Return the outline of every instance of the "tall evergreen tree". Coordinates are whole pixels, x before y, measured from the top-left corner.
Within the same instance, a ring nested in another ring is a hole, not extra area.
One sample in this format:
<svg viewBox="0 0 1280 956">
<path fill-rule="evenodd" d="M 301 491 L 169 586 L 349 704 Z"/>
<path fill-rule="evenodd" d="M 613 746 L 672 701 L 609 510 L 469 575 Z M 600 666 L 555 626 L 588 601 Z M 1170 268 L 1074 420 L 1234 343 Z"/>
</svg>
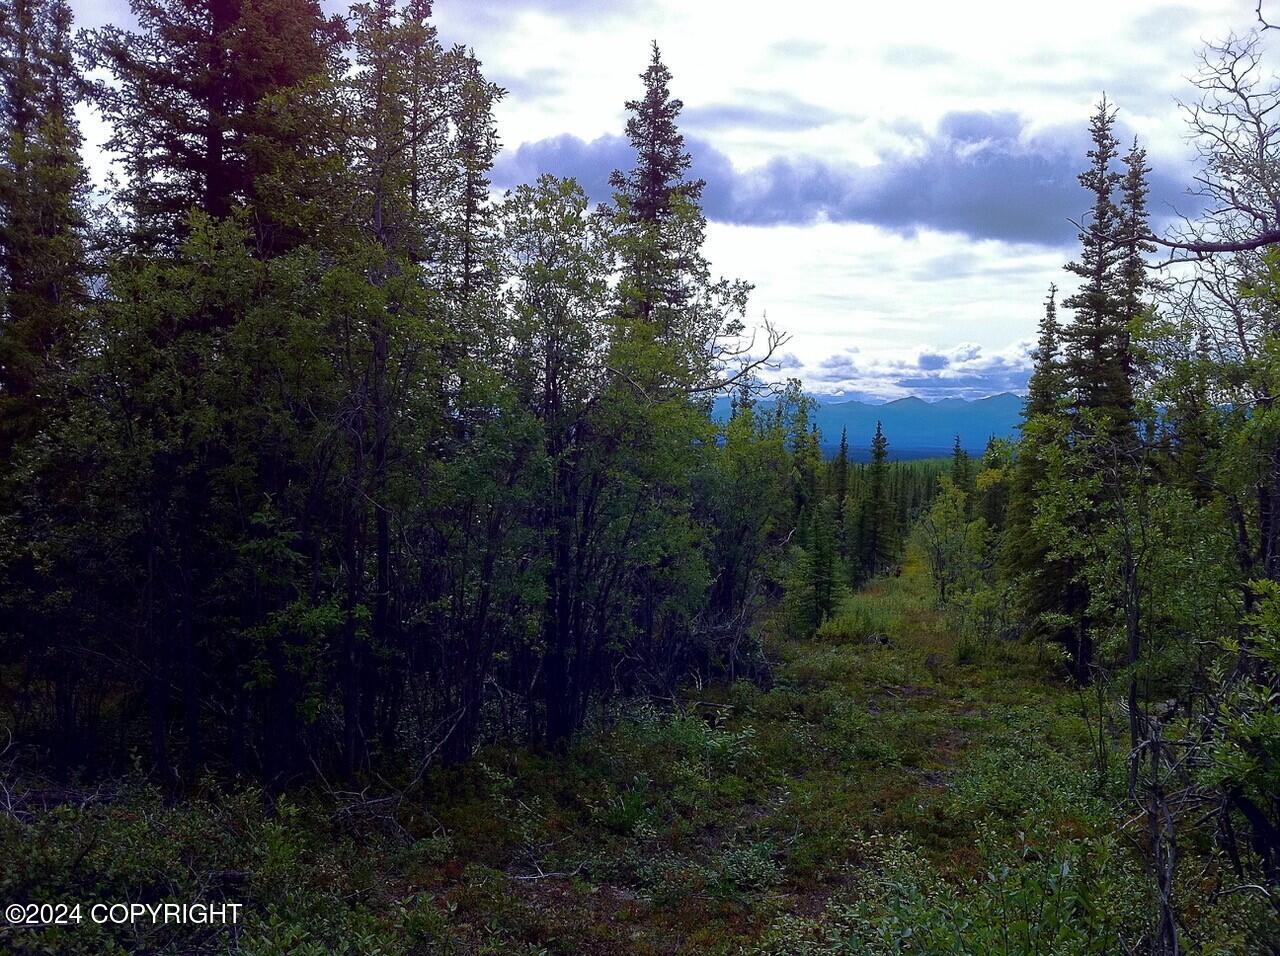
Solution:
<svg viewBox="0 0 1280 956">
<path fill-rule="evenodd" d="M 1055 527 L 1042 529 L 1063 544 L 1056 553 L 1074 552 L 1075 560 L 1062 559 L 1049 580 L 1043 575 L 1048 561 L 1038 561 L 1032 578 L 1043 585 L 1032 605 L 1043 605 L 1039 618 L 1052 609 L 1058 619 L 1070 621 L 1070 635 L 1062 635 L 1072 655 L 1077 678 L 1092 679 L 1096 641 L 1091 632 L 1092 599 L 1085 571 L 1087 545 L 1097 540 L 1110 521 L 1108 515 L 1127 494 L 1127 484 L 1134 478 L 1138 452 L 1131 329 L 1142 308 L 1142 298 L 1148 287 L 1144 254 L 1151 249 L 1147 236 L 1145 154 L 1135 142 L 1124 161 L 1124 174 L 1114 168 L 1119 145 L 1114 134 L 1115 113 L 1104 96 L 1091 120 L 1090 166 L 1079 178 L 1094 200 L 1088 224 L 1081 232 L 1081 258 L 1066 267 L 1082 279 L 1079 291 L 1064 303 L 1075 310 L 1074 322 L 1061 332 L 1064 355 L 1064 375 L 1071 403 L 1073 443 L 1038 450 L 1056 451 L 1052 493 L 1057 503 L 1073 502 L 1057 510 Z M 1056 433 L 1051 421 L 1045 420 L 1046 437 Z"/>
<path fill-rule="evenodd" d="M 467 55 L 459 61 L 458 93 L 451 109 L 450 122 L 455 131 L 452 154 L 454 199 L 449 203 L 448 226 L 450 271 L 456 302 L 464 311 L 473 312 L 477 301 L 492 300 L 499 276 L 497 266 L 499 255 L 496 209 L 490 199 L 490 170 L 499 147 L 494 108 L 504 91 L 485 79 L 474 56 Z"/>
<path fill-rule="evenodd" d="M 849 465 L 847 427 L 842 427 L 840 440 L 835 458 L 833 459 L 832 468 L 833 473 L 832 492 L 839 506 L 843 508 L 848 491 Z"/>
<path fill-rule="evenodd" d="M 1147 238 L 1150 234 L 1147 200 L 1149 189 L 1147 180 L 1150 172 L 1146 159 L 1146 152 L 1135 139 L 1123 161 L 1125 169 L 1120 185 L 1118 237 L 1122 245 L 1123 254 L 1118 268 L 1120 315 L 1124 322 L 1130 323 L 1140 315 L 1144 308 L 1144 297 L 1152 290 L 1145 256 L 1156 252 L 1156 246 Z M 1127 328 L 1122 345 L 1124 357 L 1127 362 L 1126 371 L 1132 381 L 1134 370 Z"/>
<path fill-rule="evenodd" d="M 956 434 L 954 438 L 952 453 L 951 470 L 951 478 L 954 485 L 962 494 L 966 495 L 966 515 L 972 518 L 972 507 L 973 477 L 970 456 L 961 443 L 960 435 Z"/>
<path fill-rule="evenodd" d="M 789 448 L 794 476 L 791 484 L 793 491 L 793 516 L 801 535 L 801 543 L 805 543 L 808 516 L 817 503 L 819 492 L 819 472 L 821 461 L 820 448 L 816 440 L 816 431 L 810 417 L 814 400 L 800 394 L 793 407 L 789 435 Z M 797 394 L 800 385 L 795 383 Z"/>
<path fill-rule="evenodd" d="M 649 67 L 640 76 L 645 88 L 643 98 L 626 102 L 626 108 L 630 113 L 626 126 L 626 134 L 637 155 L 637 166 L 629 172 L 614 171 L 610 180 L 615 196 L 629 221 L 656 224 L 671 216 L 679 200 L 697 204 L 706 185 L 702 179 L 687 179 L 692 162 L 676 122 L 683 107 L 683 101 L 672 97 L 669 88 L 672 75 L 662 60 L 660 49 L 654 41 Z"/>
<path fill-rule="evenodd" d="M 704 181 L 688 177 L 693 162 L 676 123 L 684 103 L 670 94 L 671 74 L 655 41 L 649 66 L 641 76 L 645 90 L 642 99 L 629 101 L 626 134 L 636 153 L 637 163 L 631 171 L 615 171 L 610 178 L 619 225 L 624 236 L 621 293 L 624 309 L 655 325 L 659 335 L 677 334 L 678 314 L 686 304 L 690 293 L 688 276 L 703 269 L 698 252 L 704 227 L 699 207 Z"/>
<path fill-rule="evenodd" d="M 0 152 L 0 460 L 7 460 L 15 444 L 34 432 L 42 410 L 51 411 L 54 387 L 51 362 L 72 333 L 88 282 L 86 248 L 87 181 L 79 155 L 81 137 L 74 113 L 80 82 L 71 53 L 71 12 L 65 0 L 1 0 L 0 19 Z"/>
<path fill-rule="evenodd" d="M 1034 354 L 1034 367 L 1029 383 L 1021 437 L 1013 470 L 1001 555 L 1005 575 L 1015 581 L 1024 620 L 1037 632 L 1044 614 L 1065 611 L 1071 570 L 1049 559 L 1044 536 L 1036 527 L 1037 500 L 1042 493 L 1047 471 L 1046 454 L 1049 448 L 1061 440 L 1065 398 L 1065 379 L 1059 359 L 1059 329 L 1056 304 L 1056 286 L 1051 285 L 1040 322 L 1038 344 Z"/>
<path fill-rule="evenodd" d="M 810 535 L 812 558 L 812 583 L 816 616 L 816 624 L 821 625 L 836 609 L 837 586 L 840 577 L 837 530 L 838 514 L 833 496 L 826 496 L 812 512 Z"/>
<path fill-rule="evenodd" d="M 831 492 L 835 501 L 836 547 L 840 556 L 847 560 L 848 556 L 848 542 L 845 518 L 849 486 L 849 463 L 847 427 L 842 427 L 839 446 L 831 466 L 833 477 L 831 484 Z"/>
<path fill-rule="evenodd" d="M 870 447 L 871 459 L 867 472 L 858 521 L 858 560 L 861 578 L 866 579 L 872 577 L 886 568 L 893 554 L 896 515 L 890 492 L 890 477 L 888 471 L 888 442 L 879 420 Z"/>
<path fill-rule="evenodd" d="M 49 688 L 52 707 L 48 738 L 58 766 L 78 764 L 91 749 L 85 745 L 83 719 L 90 705 L 82 692 L 87 670 L 74 654 L 84 635 L 72 623 L 90 617 L 66 598 L 66 571 L 84 567 L 55 561 L 35 543 L 35 527 L 42 523 L 55 535 L 62 533 L 54 499 L 73 500 L 83 493 L 84 472 L 75 461 L 58 460 L 55 434 L 67 415 L 77 348 L 88 322 L 89 259 L 86 250 L 88 205 L 86 178 L 80 161 L 80 135 L 74 112 L 81 83 L 71 56 L 71 11 L 64 0 L 0 0 L 0 523 L 12 535 L 0 549 L 0 655 L 23 662 L 28 681 Z"/>
<path fill-rule="evenodd" d="M 145 246 L 173 244 L 191 208 L 221 219 L 243 204 L 255 205 L 255 183 L 305 131 L 280 122 L 264 102 L 274 94 L 321 78 L 335 66 L 345 29 L 340 18 L 326 18 L 317 0 L 131 0 L 137 32 L 110 25 L 90 32 L 84 47 L 89 68 L 105 70 L 111 77 L 92 84 L 92 98 L 113 129 L 106 148 L 120 154 L 126 178 L 122 196 L 129 214 L 132 235 Z M 274 248 L 285 226 L 256 211 L 253 217 L 261 244 Z"/>
<path fill-rule="evenodd" d="M 1074 311 L 1074 321 L 1061 332 L 1065 363 L 1064 371 L 1074 406 L 1079 410 L 1107 415 L 1117 435 L 1131 431 L 1134 405 L 1128 335 L 1128 317 L 1125 313 L 1125 215 L 1116 204 L 1114 194 L 1124 178 L 1114 167 L 1118 145 L 1114 132 L 1116 113 L 1104 96 L 1090 121 L 1090 166 L 1078 179 L 1092 197 L 1091 213 L 1080 233 L 1081 249 L 1080 260 L 1069 263 L 1066 269 L 1082 279 L 1079 291 L 1063 303 Z M 1141 211 L 1134 206 L 1133 216 Z"/>
<path fill-rule="evenodd" d="M 1033 371 L 1028 383 L 1028 395 L 1023 416 L 1028 419 L 1057 412 L 1064 397 L 1064 385 L 1059 349 L 1060 333 L 1056 304 L 1057 286 L 1051 284 L 1040 323 L 1037 345 L 1035 350 Z"/>
</svg>

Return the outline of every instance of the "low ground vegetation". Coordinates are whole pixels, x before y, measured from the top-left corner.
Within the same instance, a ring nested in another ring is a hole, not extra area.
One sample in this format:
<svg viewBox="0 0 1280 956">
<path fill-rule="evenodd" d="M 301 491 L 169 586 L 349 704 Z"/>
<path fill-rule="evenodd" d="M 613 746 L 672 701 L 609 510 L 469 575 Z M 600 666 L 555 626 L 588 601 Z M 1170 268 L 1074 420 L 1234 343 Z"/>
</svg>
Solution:
<svg viewBox="0 0 1280 956">
<path fill-rule="evenodd" d="M 4 931 L 4 946 L 16 953 L 194 952 L 403 954 L 682 953 L 834 954 L 886 953 L 1110 954 L 1141 945 L 1153 914 L 1140 837 L 1123 818 L 1123 779 L 1098 780 L 1091 770 L 1091 730 L 1057 663 L 1023 643 L 990 644 L 973 659 L 957 660 L 958 637 L 936 606 L 921 565 L 852 596 L 811 639 L 774 633 L 767 644 L 777 663 L 769 690 L 744 682 L 602 712 L 565 756 L 508 746 L 490 747 L 465 766 L 438 770 L 412 795 L 374 786 L 360 793 L 314 789 L 272 799 L 260 790 L 217 786 L 175 805 L 137 777 L 89 792 L 43 790 L 32 781 L 13 791 L 0 824 L 0 856 L 14 862 L 0 876 L 0 896 L 33 900 L 232 900 L 246 902 L 249 914 L 238 928 L 60 928 Z M 1182 867 L 1188 936 L 1202 953 L 1264 952 L 1266 916 L 1246 894 L 1226 893 L 1220 863 L 1208 846 L 1187 848 L 1194 861 Z"/>
</svg>

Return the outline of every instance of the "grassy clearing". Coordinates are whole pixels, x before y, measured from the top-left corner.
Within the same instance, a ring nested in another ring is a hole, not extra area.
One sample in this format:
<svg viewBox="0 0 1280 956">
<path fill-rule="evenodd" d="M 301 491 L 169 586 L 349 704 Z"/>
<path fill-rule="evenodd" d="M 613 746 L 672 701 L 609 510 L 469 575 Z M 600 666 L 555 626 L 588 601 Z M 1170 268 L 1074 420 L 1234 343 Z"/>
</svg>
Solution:
<svg viewBox="0 0 1280 956">
<path fill-rule="evenodd" d="M 1148 893 L 1134 849 L 1118 836 L 1114 794 L 1095 792 L 1079 703 L 1031 649 L 1012 645 L 966 648 L 962 656 L 914 570 L 857 594 L 812 640 L 774 639 L 775 683 L 767 692 L 746 684 L 708 690 L 665 709 L 645 704 L 612 714 L 563 757 L 494 747 L 463 768 L 436 773 L 424 799 L 392 806 L 374 801 L 336 806 L 330 796 L 296 796 L 269 804 L 259 793 L 210 791 L 174 807 L 140 785 L 80 808 L 65 805 L 18 819 L 0 816 L 0 898 L 8 900 L 183 900 L 221 898 L 248 903 L 251 913 L 238 932 L 184 928 L 0 930 L 0 943 L 17 953 L 193 952 L 410 954 L 675 953 L 1113 953 L 1145 925 Z M 1241 905 L 1229 898 L 1197 910 L 1197 934 L 1205 952 L 1253 952 L 1250 924 Z"/>
</svg>

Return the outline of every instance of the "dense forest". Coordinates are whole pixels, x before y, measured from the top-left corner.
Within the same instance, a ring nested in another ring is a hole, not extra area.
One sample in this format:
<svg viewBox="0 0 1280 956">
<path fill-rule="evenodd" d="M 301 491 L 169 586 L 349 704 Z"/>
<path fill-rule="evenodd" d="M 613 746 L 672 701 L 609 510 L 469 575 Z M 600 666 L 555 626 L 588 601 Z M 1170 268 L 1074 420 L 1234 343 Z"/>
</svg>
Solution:
<svg viewBox="0 0 1280 956">
<path fill-rule="evenodd" d="M 67 0 L 0 0 L 0 902 L 236 900 L 249 908 L 236 929 L 163 925 L 0 926 L 0 944 L 15 952 L 245 952 L 1280 953 L 1280 409 L 1273 408 L 1280 318 L 1280 83 L 1264 71 L 1260 31 L 1205 50 L 1190 118 L 1203 212 L 1166 235 L 1151 230 L 1145 150 L 1118 140 L 1116 107 L 1102 97 L 1091 119 L 1071 294 L 1047 290 L 1020 439 L 934 461 L 893 461 L 892 434 L 844 435 L 828 456 L 802 382 L 777 379 L 784 332 L 751 318 L 749 282 L 716 277 L 704 252 L 706 222 L 670 74 L 656 42 L 625 111 L 634 164 L 611 175 L 612 201 L 594 206 L 578 182 L 547 175 L 499 195 L 489 179 L 501 143 L 493 109 L 504 95 L 470 49 L 441 43 L 428 0 L 374 0 L 329 17 L 315 0 L 133 0 L 137 27 L 75 31 Z M 91 187 L 77 115 L 104 116 L 119 165 L 109 189 Z"/>
</svg>

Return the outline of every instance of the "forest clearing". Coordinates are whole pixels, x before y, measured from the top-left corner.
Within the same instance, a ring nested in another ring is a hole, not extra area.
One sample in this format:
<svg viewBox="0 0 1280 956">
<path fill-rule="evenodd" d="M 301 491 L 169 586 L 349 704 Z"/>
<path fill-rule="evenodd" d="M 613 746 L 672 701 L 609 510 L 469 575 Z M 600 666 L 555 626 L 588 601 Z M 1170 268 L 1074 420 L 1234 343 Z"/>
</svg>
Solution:
<svg viewBox="0 0 1280 956">
<path fill-rule="evenodd" d="M 0 828 L 0 854 L 18 862 L 2 886 L 33 899 L 70 889 L 82 896 L 206 897 L 212 890 L 243 901 L 253 915 L 238 938 L 242 953 L 771 953 L 1114 953 L 1145 906 L 1139 827 L 1115 816 L 1117 777 L 1094 785 L 1092 734 L 1078 695 L 1044 654 L 1020 644 L 961 643 L 935 608 L 924 568 L 917 564 L 854 595 L 816 637 L 775 636 L 768 645 L 777 662 L 768 691 L 743 683 L 610 713 L 564 756 L 490 747 L 461 769 L 432 774 L 421 788 L 395 801 L 348 792 L 267 799 L 261 792 L 208 791 L 175 808 L 154 791 L 111 795 L 44 815 L 30 802 L 28 824 Z M 1249 952 L 1265 930 L 1239 896 L 1222 895 L 1221 872 L 1185 865 L 1188 928 L 1209 952 Z M 15 953 L 159 952 L 173 939 L 193 943 L 190 927 L 128 928 L 94 934 L 73 928 L 3 931 Z M 1120 728 L 1106 731 L 1109 747 L 1122 747 Z"/>
<path fill-rule="evenodd" d="M 782 16 L 763 0 L 368 0 L 0 0 L 0 950 L 21 954 L 796 954 L 1280 956 L 1280 73 L 1270 66 L 1280 32 L 1258 0 L 1148 6 L 1081 0 L 1045 32 L 1019 2 L 992 0 L 1001 18 L 939 0 L 915 10 L 799 0 Z"/>
</svg>

